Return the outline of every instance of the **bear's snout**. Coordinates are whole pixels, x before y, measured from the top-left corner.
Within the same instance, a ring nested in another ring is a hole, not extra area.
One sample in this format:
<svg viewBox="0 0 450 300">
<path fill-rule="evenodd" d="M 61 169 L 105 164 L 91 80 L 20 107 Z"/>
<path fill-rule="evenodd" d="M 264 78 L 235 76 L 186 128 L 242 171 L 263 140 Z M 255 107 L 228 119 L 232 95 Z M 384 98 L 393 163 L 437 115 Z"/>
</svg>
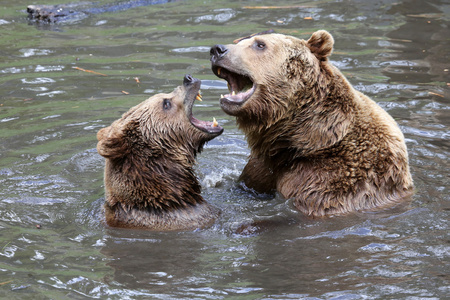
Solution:
<svg viewBox="0 0 450 300">
<path fill-rule="evenodd" d="M 186 85 L 190 84 L 196 80 L 198 79 L 194 79 L 190 74 L 186 74 L 184 78 L 183 79 L 183 84 Z"/>
<path fill-rule="evenodd" d="M 224 56 L 227 54 L 228 50 L 226 46 L 225 45 L 217 44 L 219 45 L 214 45 L 210 50 L 211 60 L 213 63 L 219 60 Z"/>
</svg>

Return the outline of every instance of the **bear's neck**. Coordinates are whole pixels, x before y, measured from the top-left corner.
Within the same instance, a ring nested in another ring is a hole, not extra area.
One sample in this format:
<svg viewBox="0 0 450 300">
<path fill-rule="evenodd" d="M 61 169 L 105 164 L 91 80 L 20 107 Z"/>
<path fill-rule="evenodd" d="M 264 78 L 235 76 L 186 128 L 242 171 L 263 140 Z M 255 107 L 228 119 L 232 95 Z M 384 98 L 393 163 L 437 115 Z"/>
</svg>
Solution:
<svg viewBox="0 0 450 300">
<path fill-rule="evenodd" d="M 147 156 L 128 156 L 119 161 L 107 160 L 105 171 L 105 185 L 107 185 L 107 202 L 112 206 L 118 204 L 129 209 L 133 208 L 150 211 L 156 213 L 161 212 L 165 212 L 196 205 L 205 202 L 201 195 L 201 187 L 193 171 L 193 165 L 187 162 L 181 163 L 161 156 L 156 158 Z"/>
<path fill-rule="evenodd" d="M 119 204 L 111 207 L 107 201 L 104 206 L 105 212 L 105 220 L 107 224 L 114 227 L 135 228 L 143 228 L 151 230 L 163 231 L 184 230 L 193 230 L 206 227 L 212 224 L 215 220 L 219 216 L 220 212 L 206 202 L 174 210 L 165 211 L 155 211 L 140 209 Z"/>
<path fill-rule="evenodd" d="M 345 78 L 338 70 L 334 69 L 332 74 L 320 74 L 318 83 L 307 88 L 301 85 L 303 89 L 292 93 L 284 99 L 260 99 L 260 102 L 265 103 L 269 101 L 273 103 L 287 103 L 284 110 L 269 123 L 263 122 L 255 116 L 237 118 L 238 126 L 245 132 L 253 156 L 262 158 L 272 162 L 276 161 L 276 157 L 282 157 L 281 161 L 288 159 L 304 158 L 318 155 L 326 149 L 329 149 L 341 141 L 351 128 L 355 103 L 353 101 L 354 90 Z"/>
</svg>

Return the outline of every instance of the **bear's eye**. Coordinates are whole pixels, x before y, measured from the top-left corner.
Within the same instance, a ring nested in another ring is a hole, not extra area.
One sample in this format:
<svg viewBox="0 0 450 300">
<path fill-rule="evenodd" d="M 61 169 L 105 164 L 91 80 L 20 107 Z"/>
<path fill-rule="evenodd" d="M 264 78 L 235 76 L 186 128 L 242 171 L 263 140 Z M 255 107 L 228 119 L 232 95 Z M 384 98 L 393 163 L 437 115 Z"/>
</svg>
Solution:
<svg viewBox="0 0 450 300">
<path fill-rule="evenodd" d="M 255 43 L 255 48 L 259 50 L 262 50 L 266 48 L 266 44 L 262 41 L 260 41 L 256 40 Z"/>
<path fill-rule="evenodd" d="M 163 102 L 163 109 L 165 110 L 169 110 L 171 107 L 171 103 L 170 99 L 164 99 Z"/>
</svg>

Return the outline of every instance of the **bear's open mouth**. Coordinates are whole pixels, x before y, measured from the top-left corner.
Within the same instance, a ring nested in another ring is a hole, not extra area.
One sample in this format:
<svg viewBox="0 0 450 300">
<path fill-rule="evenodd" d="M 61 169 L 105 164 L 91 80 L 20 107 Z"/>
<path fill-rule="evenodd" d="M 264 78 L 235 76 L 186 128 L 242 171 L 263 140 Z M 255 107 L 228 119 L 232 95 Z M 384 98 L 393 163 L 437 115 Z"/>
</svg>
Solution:
<svg viewBox="0 0 450 300">
<path fill-rule="evenodd" d="M 217 135 L 221 134 L 223 132 L 223 128 L 219 125 L 215 118 L 214 117 L 212 122 L 208 121 L 203 121 L 198 119 L 193 116 L 192 111 L 192 105 L 191 107 L 190 114 L 189 118 L 192 125 L 197 128 L 201 130 L 210 134 Z M 196 94 L 195 100 L 197 100 L 202 101 L 202 97 L 200 91 L 200 89 L 197 95 Z"/>
<path fill-rule="evenodd" d="M 200 83 L 196 87 L 192 86 L 193 90 L 188 92 L 185 103 L 186 105 L 186 110 L 187 116 L 190 122 L 193 126 L 201 131 L 209 134 L 213 136 L 219 135 L 223 132 L 223 128 L 219 125 L 215 118 L 213 118 L 213 122 L 200 120 L 194 117 L 192 111 L 193 105 L 195 100 L 203 101 L 200 90 Z"/>
<path fill-rule="evenodd" d="M 221 102 L 225 99 L 229 102 L 239 105 L 241 105 L 245 102 L 252 96 L 256 89 L 256 84 L 252 81 L 250 77 L 240 74 L 233 72 L 225 68 L 217 66 L 213 66 L 212 71 L 213 69 L 214 74 L 220 78 L 224 79 L 227 81 L 230 94 L 221 95 Z"/>
</svg>

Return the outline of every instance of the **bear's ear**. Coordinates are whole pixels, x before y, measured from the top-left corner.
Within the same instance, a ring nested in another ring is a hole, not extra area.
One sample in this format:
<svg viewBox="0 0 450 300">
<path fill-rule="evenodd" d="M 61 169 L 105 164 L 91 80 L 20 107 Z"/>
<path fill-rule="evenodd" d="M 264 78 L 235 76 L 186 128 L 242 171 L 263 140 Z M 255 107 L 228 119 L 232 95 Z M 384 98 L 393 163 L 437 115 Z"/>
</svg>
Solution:
<svg viewBox="0 0 450 300">
<path fill-rule="evenodd" d="M 331 55 L 333 49 L 334 41 L 333 36 L 332 38 L 331 34 L 324 30 L 320 30 L 318 31 L 313 33 L 309 40 L 307 41 L 307 45 L 312 53 L 320 60 L 327 60 L 327 57 Z"/>
<path fill-rule="evenodd" d="M 98 141 L 97 148 L 98 153 L 106 158 L 116 158 L 123 157 L 128 151 L 126 142 L 122 126 L 119 126 L 122 124 L 113 123 L 112 125 L 102 129 L 98 131 L 97 136 Z"/>
</svg>

